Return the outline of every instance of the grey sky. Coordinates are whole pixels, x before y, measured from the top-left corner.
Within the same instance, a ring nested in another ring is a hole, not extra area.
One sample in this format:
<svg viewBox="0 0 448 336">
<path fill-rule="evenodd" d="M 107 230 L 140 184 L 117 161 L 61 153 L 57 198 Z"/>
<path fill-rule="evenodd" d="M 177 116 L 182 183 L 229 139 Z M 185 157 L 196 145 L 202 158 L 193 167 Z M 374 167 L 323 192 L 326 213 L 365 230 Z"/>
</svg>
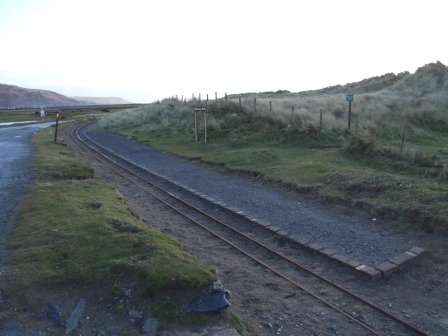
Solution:
<svg viewBox="0 0 448 336">
<path fill-rule="evenodd" d="M 117 96 L 136 102 L 145 102 L 173 95 L 191 97 L 192 92 L 213 95 L 216 90 L 219 94 L 283 89 L 294 91 L 312 89 L 355 81 L 389 72 L 413 71 L 424 64 L 437 61 L 448 64 L 448 49 L 445 44 L 447 28 L 445 2 L 432 0 L 422 1 L 383 0 L 367 1 L 330 0 L 296 1 L 234 1 L 184 1 L 166 0 L 162 1 L 36 0 L 0 0 L 0 83 L 52 90 L 68 95 Z"/>
</svg>

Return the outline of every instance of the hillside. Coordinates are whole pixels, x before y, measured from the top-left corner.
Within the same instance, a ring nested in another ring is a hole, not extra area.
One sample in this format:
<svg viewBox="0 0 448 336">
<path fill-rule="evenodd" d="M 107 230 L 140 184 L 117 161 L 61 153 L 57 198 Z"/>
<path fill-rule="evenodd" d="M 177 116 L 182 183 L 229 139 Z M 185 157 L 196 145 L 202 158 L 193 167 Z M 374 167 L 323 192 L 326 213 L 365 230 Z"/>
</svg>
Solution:
<svg viewBox="0 0 448 336">
<path fill-rule="evenodd" d="M 316 90 L 310 90 L 298 92 L 292 92 L 284 90 L 254 93 L 255 92 L 229 95 L 229 98 L 247 98 L 255 96 L 261 98 L 303 98 L 310 97 L 327 96 L 350 93 L 358 95 L 361 94 L 371 94 L 375 93 L 401 95 L 409 95 L 413 97 L 420 97 L 426 94 L 432 94 L 439 90 L 448 90 L 448 70 L 446 66 L 439 62 L 428 64 L 417 69 L 415 73 L 404 72 L 396 74 L 390 73 L 361 80 L 357 82 L 349 83 L 342 85 L 336 85 Z"/>
<path fill-rule="evenodd" d="M 132 103 L 117 97 L 68 97 L 52 91 L 44 90 L 23 88 L 18 86 L 4 84 L 0 84 L 0 107 L 12 108 L 13 107 L 38 107 L 65 106 L 88 105 L 109 105 L 132 104 Z"/>
<path fill-rule="evenodd" d="M 254 118 L 268 129 L 277 129 L 282 137 L 293 136 L 319 135 L 324 128 L 326 134 L 331 135 L 332 141 L 339 142 L 337 136 L 346 132 L 348 127 L 348 106 L 345 95 L 350 92 L 354 94 L 354 100 L 352 104 L 350 126 L 354 132 L 383 141 L 398 140 L 405 126 L 407 138 L 414 137 L 430 136 L 431 132 L 447 129 L 448 119 L 448 68 L 440 62 L 425 64 L 413 73 L 405 72 L 398 74 L 391 73 L 362 80 L 362 81 L 329 87 L 318 90 L 293 93 L 283 90 L 269 92 L 236 94 L 228 96 L 225 112 L 234 115 L 242 111 L 241 118 L 248 113 L 250 122 L 255 124 Z M 104 122 L 108 127 L 129 128 L 141 126 L 156 129 L 154 119 L 162 115 L 164 119 L 159 125 L 161 129 L 179 132 L 191 129 L 191 109 L 196 102 L 192 101 L 187 104 L 180 105 L 167 109 L 162 105 L 154 105 L 104 118 Z M 234 129 L 235 120 L 231 118 L 225 119 L 215 113 L 222 106 L 222 102 L 217 102 L 215 106 L 210 106 L 209 125 L 209 134 L 214 131 L 219 134 L 233 137 L 228 131 Z"/>
<path fill-rule="evenodd" d="M 448 68 L 440 62 L 435 63 L 431 63 L 417 69 L 417 71 L 413 74 L 409 74 L 403 77 L 402 80 L 398 81 L 388 88 L 388 90 L 383 90 L 382 93 L 408 95 L 420 98 L 426 95 L 443 94 L 446 98 L 448 91 Z"/>
<path fill-rule="evenodd" d="M 68 106 L 81 105 L 80 101 L 64 96 L 55 92 L 46 90 L 30 89 L 20 87 L 12 85 L 0 84 L 0 107 L 25 107 L 58 106 Z"/>
<path fill-rule="evenodd" d="M 87 102 L 88 104 L 95 105 L 113 105 L 128 104 L 132 104 L 134 103 L 130 102 L 118 97 L 89 97 L 77 96 L 73 96 L 69 98 L 71 98 L 77 100 L 81 102 Z"/>
<path fill-rule="evenodd" d="M 253 110 L 254 98 L 256 97 L 257 113 L 276 122 L 291 126 L 293 121 L 298 132 L 306 132 L 320 126 L 320 111 L 322 111 L 322 122 L 327 131 L 331 130 L 341 132 L 347 128 L 347 103 L 344 96 L 348 93 L 354 94 L 354 101 L 352 105 L 352 112 L 360 131 L 367 134 L 389 138 L 396 135 L 405 123 L 409 127 L 408 132 L 421 135 L 427 132 L 427 126 L 448 121 L 448 115 L 446 111 L 448 104 L 448 68 L 440 62 L 425 64 L 413 73 L 405 72 L 396 75 L 392 73 L 367 79 L 357 82 L 333 86 L 317 90 L 306 91 L 293 93 L 283 90 L 272 92 L 250 93 L 229 96 L 229 100 L 238 104 L 238 98 L 241 97 L 242 106 L 249 110 Z"/>
</svg>

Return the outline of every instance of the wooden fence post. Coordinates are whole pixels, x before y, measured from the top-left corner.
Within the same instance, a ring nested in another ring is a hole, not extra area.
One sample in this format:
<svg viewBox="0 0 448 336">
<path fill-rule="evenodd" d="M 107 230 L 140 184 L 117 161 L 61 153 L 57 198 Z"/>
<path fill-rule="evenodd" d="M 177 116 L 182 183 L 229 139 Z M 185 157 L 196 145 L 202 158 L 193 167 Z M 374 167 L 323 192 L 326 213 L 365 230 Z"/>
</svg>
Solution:
<svg viewBox="0 0 448 336">
<path fill-rule="evenodd" d="M 348 116 L 348 130 L 350 133 L 351 123 L 352 107 L 352 102 L 350 99 L 349 103 Z"/>
<path fill-rule="evenodd" d="M 57 143 L 58 127 L 59 114 L 57 112 L 56 114 L 55 128 L 54 137 L 54 143 Z"/>
<path fill-rule="evenodd" d="M 269 110 L 272 114 L 272 101 L 269 101 Z"/>
<path fill-rule="evenodd" d="M 197 113 L 196 108 L 194 114 L 195 130 L 195 141 L 197 144 L 198 140 L 198 126 Z"/>
<path fill-rule="evenodd" d="M 240 114 L 242 111 L 242 106 L 241 97 L 239 97 L 239 108 Z"/>
<path fill-rule="evenodd" d="M 254 98 L 254 103 L 253 110 L 255 114 L 256 112 L 256 98 Z"/>
<path fill-rule="evenodd" d="M 323 121 L 322 117 L 323 111 L 321 108 L 320 112 L 319 127 L 319 134 L 321 137 L 322 133 Z"/>
<path fill-rule="evenodd" d="M 208 143 L 207 128 L 207 112 L 205 109 L 204 114 L 204 137 L 205 143 Z"/>
<path fill-rule="evenodd" d="M 401 138 L 401 142 L 399 155 L 401 156 L 403 151 L 404 142 L 405 138 L 406 124 L 405 126 L 404 124 Z"/>
</svg>

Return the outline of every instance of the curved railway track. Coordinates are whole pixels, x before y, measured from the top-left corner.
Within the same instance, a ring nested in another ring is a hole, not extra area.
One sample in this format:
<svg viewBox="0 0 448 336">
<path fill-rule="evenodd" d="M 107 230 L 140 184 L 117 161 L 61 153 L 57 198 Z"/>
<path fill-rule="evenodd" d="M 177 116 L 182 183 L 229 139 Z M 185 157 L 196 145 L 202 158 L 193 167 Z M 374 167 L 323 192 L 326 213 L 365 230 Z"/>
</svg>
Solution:
<svg viewBox="0 0 448 336">
<path fill-rule="evenodd" d="M 163 178 L 134 165 L 93 141 L 83 130 L 90 124 L 83 124 L 72 129 L 71 136 L 76 144 L 96 159 L 120 176 L 204 230 L 229 245 L 271 272 L 287 281 L 316 300 L 340 314 L 363 330 L 368 334 L 380 336 L 389 335 L 429 335 L 427 332 L 385 309 L 315 272 L 300 262 L 256 238 L 256 234 L 251 234 L 218 218 L 210 211 L 208 212 L 178 192 L 179 186 L 174 185 L 170 179 L 164 181 L 166 185 L 173 184 L 173 190 L 154 182 Z M 325 297 L 321 294 L 323 290 L 326 294 Z"/>
</svg>

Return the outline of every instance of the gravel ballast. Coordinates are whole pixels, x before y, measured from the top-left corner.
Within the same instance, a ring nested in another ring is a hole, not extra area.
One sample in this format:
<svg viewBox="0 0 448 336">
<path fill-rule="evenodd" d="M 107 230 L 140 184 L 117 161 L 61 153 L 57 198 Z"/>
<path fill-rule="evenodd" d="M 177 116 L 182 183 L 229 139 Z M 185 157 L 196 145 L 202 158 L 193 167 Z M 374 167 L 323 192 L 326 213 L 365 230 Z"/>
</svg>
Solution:
<svg viewBox="0 0 448 336">
<path fill-rule="evenodd" d="M 292 234 L 308 237 L 314 242 L 324 247 L 346 255 L 367 265 L 376 266 L 391 258 L 412 248 L 416 243 L 411 236 L 386 230 L 379 220 L 372 218 L 363 218 L 344 215 L 340 212 L 318 204 L 312 201 L 296 197 L 240 177 L 211 171 L 203 165 L 180 159 L 174 156 L 116 135 L 105 132 L 90 132 L 89 137 L 103 146 L 132 161 L 199 191 L 218 200 L 245 211 Z"/>
</svg>

